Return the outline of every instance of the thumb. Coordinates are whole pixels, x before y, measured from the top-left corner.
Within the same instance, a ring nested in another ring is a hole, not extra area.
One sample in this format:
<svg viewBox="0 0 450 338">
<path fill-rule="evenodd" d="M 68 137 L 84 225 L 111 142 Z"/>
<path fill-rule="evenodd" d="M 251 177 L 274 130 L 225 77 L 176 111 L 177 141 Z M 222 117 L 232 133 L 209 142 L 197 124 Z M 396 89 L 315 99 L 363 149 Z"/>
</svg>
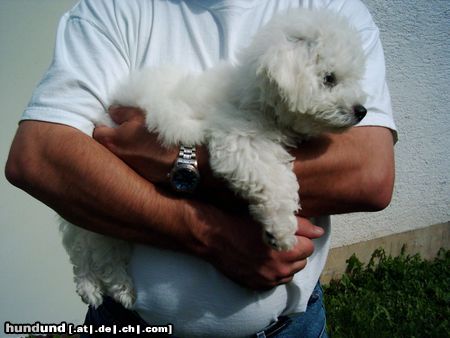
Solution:
<svg viewBox="0 0 450 338">
<path fill-rule="evenodd" d="M 116 129 L 104 126 L 99 126 L 94 129 L 93 136 L 94 139 L 101 144 L 107 147 L 112 143 L 116 135 Z"/>
<path fill-rule="evenodd" d="M 145 120 L 144 111 L 141 109 L 136 107 L 124 106 L 112 105 L 114 106 L 109 107 L 108 111 L 110 115 L 114 122 L 118 124 L 122 124 L 128 121 L 132 121 L 134 120 L 144 124 Z"/>
<path fill-rule="evenodd" d="M 324 233 L 324 229 L 321 227 L 316 226 L 310 221 L 306 218 L 301 217 L 297 217 L 298 224 L 298 228 L 296 234 L 297 236 L 301 236 L 306 237 L 312 239 L 321 237 Z"/>
</svg>

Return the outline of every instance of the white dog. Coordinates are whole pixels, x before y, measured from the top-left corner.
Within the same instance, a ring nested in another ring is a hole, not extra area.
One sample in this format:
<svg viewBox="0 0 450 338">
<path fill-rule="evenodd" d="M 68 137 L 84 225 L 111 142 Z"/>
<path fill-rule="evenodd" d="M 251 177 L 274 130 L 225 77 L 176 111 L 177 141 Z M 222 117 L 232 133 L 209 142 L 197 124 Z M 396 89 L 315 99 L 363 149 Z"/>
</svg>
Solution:
<svg viewBox="0 0 450 338">
<path fill-rule="evenodd" d="M 298 10 L 274 18 L 255 36 L 250 46 L 241 52 L 236 65 L 223 63 L 196 76 L 176 67 L 143 70 L 132 75 L 119 89 L 114 99 L 115 104 L 140 107 L 146 112 L 148 129 L 158 133 L 164 145 L 188 145 L 206 144 L 210 154 L 210 166 L 215 174 L 225 179 L 232 190 L 248 201 L 251 215 L 263 225 L 266 242 L 278 250 L 288 250 L 296 244 L 297 221 L 295 215 L 299 208 L 299 186 L 292 170 L 292 157 L 285 148 L 295 146 L 302 140 L 327 132 L 340 132 L 360 121 L 366 113 L 363 105 L 366 96 L 359 83 L 363 75 L 365 59 L 358 34 L 343 18 L 332 12 L 321 10 Z M 131 252 L 131 244 L 93 233 L 64 222 L 62 226 L 63 242 L 73 262 L 77 291 L 84 301 L 95 306 L 101 304 L 103 294 L 108 294 L 129 309 L 135 301 L 132 282 L 126 271 Z"/>
</svg>

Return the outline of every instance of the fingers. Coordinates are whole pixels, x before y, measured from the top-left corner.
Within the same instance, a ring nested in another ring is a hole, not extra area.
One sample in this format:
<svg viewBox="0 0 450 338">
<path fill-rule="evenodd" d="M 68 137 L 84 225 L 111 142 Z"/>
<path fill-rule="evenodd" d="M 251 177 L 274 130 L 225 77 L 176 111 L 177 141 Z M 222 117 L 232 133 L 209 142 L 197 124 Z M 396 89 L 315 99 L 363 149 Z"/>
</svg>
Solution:
<svg viewBox="0 0 450 338">
<path fill-rule="evenodd" d="M 267 260 L 263 261 L 260 267 L 259 274 L 260 278 L 256 280 L 263 287 L 273 287 L 290 282 L 294 277 L 294 275 L 304 269 L 307 264 L 307 260 L 312 254 L 314 250 L 314 246 L 311 239 L 304 237 L 298 237 L 298 242 L 294 248 L 287 252 L 281 252 L 272 250 Z"/>
<path fill-rule="evenodd" d="M 105 146 L 107 146 L 111 144 L 116 135 L 116 129 L 104 126 L 99 126 L 94 129 L 93 136 L 93 138 L 98 142 Z"/>
<path fill-rule="evenodd" d="M 132 107 L 120 106 L 114 105 L 109 108 L 109 113 L 113 121 L 118 124 L 122 124 L 125 122 L 135 120 L 139 122 L 144 123 L 145 121 L 144 111 L 136 107 Z"/>
<path fill-rule="evenodd" d="M 289 283 L 293 279 L 295 274 L 299 272 L 305 268 L 307 264 L 307 260 L 306 258 L 301 260 L 293 262 L 288 273 L 285 274 L 285 276 L 280 276 L 277 281 L 277 285 Z"/>
<path fill-rule="evenodd" d="M 281 261 L 276 260 L 267 264 L 262 265 L 255 276 L 251 276 L 255 285 L 259 285 L 260 288 L 271 288 L 279 285 L 288 283 L 294 278 L 295 274 L 299 272 L 305 268 L 307 264 L 307 257 L 302 258 L 304 259 L 299 259 L 288 262 L 283 260 Z"/>
<path fill-rule="evenodd" d="M 314 251 L 314 244 L 312 240 L 306 237 L 297 236 L 297 243 L 293 249 L 289 251 L 283 252 L 277 252 L 276 254 L 280 256 L 280 259 L 290 263 L 299 262 L 303 260 L 307 259 L 307 257 L 311 256 Z"/>
<path fill-rule="evenodd" d="M 295 274 L 301 271 L 306 267 L 308 258 L 314 253 L 314 247 L 313 238 L 317 238 L 324 234 L 324 230 L 312 224 L 309 220 L 298 217 L 297 243 L 291 251 L 280 251 L 270 250 L 267 258 L 260 262 L 258 271 L 253 280 L 255 284 L 263 288 L 269 288 L 288 283 L 294 278 Z"/>
<path fill-rule="evenodd" d="M 308 219 L 301 217 L 297 217 L 298 224 L 298 228 L 296 234 L 298 236 L 306 237 L 312 239 L 321 237 L 324 233 L 324 229 L 321 227 L 316 226 L 309 221 Z"/>
</svg>

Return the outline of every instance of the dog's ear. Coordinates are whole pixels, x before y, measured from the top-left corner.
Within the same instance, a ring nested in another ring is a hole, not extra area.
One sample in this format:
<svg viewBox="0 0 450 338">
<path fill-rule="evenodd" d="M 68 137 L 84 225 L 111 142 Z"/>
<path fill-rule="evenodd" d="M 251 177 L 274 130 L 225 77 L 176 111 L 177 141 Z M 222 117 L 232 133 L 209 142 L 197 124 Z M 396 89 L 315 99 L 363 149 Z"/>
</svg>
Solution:
<svg viewBox="0 0 450 338">
<path fill-rule="evenodd" d="M 299 91 L 299 86 L 302 86 L 302 80 L 309 76 L 306 68 L 315 61 L 315 57 L 311 57 L 315 53 L 314 40 L 296 35 L 290 34 L 285 36 L 285 41 L 279 41 L 266 50 L 264 54 L 259 57 L 258 75 L 268 80 L 269 86 L 266 90 L 277 91 L 277 93 L 272 93 L 271 98 L 276 94 L 284 100 L 292 101 Z"/>
</svg>

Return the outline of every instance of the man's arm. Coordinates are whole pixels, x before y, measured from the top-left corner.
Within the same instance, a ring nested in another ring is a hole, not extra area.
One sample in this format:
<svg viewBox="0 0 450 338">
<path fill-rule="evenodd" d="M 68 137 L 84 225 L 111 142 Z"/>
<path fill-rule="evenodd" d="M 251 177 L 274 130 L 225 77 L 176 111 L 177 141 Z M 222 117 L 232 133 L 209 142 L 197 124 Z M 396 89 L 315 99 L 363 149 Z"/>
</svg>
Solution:
<svg viewBox="0 0 450 338">
<path fill-rule="evenodd" d="M 58 124 L 30 121 L 24 121 L 20 125 L 12 145 L 6 168 L 6 176 L 11 183 L 26 191 L 55 210 L 65 218 L 72 222 L 89 228 L 89 224 L 95 224 L 99 232 L 129 240 L 148 243 L 159 239 L 149 235 L 145 234 L 141 228 L 146 226 L 151 216 L 154 227 L 164 227 L 164 231 L 173 235 L 178 245 L 189 244 L 180 240 L 187 236 L 188 228 L 177 229 L 174 223 L 181 222 L 181 212 L 172 213 L 173 221 L 166 219 L 172 209 L 184 210 L 180 202 L 155 193 L 155 186 L 144 180 L 119 159 L 102 146 L 76 129 Z M 118 223 L 117 227 L 109 225 L 112 220 Z M 123 229 L 120 234 L 119 229 Z"/>
<path fill-rule="evenodd" d="M 365 127 L 353 127 L 343 134 L 327 134 L 303 143 L 296 149 L 291 149 L 295 159 L 294 170 L 300 182 L 301 215 L 307 217 L 332 214 L 367 211 L 377 211 L 386 207 L 391 200 L 394 178 L 394 162 L 393 139 L 391 130 L 383 127 Z M 156 183 L 167 181 L 166 175 L 169 171 L 177 155 L 177 149 L 164 149 L 158 144 L 156 135 L 148 133 L 144 125 L 144 118 L 139 109 L 127 107 L 115 107 L 109 111 L 112 117 L 120 126 L 116 129 L 103 127 L 96 130 L 93 136 L 145 178 Z M 214 195 L 224 195 L 224 183 L 213 177 L 208 164 L 208 152 L 205 146 L 200 146 L 197 151 L 200 170 L 205 190 Z M 228 195 L 221 200 L 231 201 Z"/>
<path fill-rule="evenodd" d="M 328 214 L 335 214 L 366 211 L 378 211 L 387 207 L 391 200 L 395 174 L 394 161 L 393 138 L 391 130 L 383 127 L 365 127 L 355 127 L 342 134 L 328 134 L 304 143 L 292 152 L 296 158 L 294 170 L 300 182 L 300 193 L 302 208 L 301 214 L 306 217 Z"/>
<path fill-rule="evenodd" d="M 254 288 L 265 288 L 289 281 L 293 275 L 305 266 L 307 257 L 311 255 L 313 246 L 309 238 L 318 237 L 323 233 L 306 220 L 299 220 L 298 244 L 291 252 L 277 252 L 262 243 L 261 227 L 247 216 L 228 214 L 213 206 L 192 199 L 188 200 L 168 195 L 140 176 L 120 159 L 100 144 L 76 129 L 62 125 L 35 121 L 24 121 L 20 125 L 12 145 L 6 168 L 6 175 L 9 181 L 48 205 L 68 220 L 87 229 L 126 240 L 189 252 L 211 262 L 231 278 L 242 284 Z"/>
</svg>

